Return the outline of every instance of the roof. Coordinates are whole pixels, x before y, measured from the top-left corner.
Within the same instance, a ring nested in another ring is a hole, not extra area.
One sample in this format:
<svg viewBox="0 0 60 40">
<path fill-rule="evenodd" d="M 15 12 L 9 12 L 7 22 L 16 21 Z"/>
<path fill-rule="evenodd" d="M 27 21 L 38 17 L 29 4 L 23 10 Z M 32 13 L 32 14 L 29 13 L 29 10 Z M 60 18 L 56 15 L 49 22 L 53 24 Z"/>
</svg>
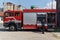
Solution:
<svg viewBox="0 0 60 40">
<path fill-rule="evenodd" d="M 13 4 L 11 2 L 7 2 L 7 4 Z"/>
<path fill-rule="evenodd" d="M 4 12 L 0 12 L 0 16 L 4 16 Z"/>
</svg>

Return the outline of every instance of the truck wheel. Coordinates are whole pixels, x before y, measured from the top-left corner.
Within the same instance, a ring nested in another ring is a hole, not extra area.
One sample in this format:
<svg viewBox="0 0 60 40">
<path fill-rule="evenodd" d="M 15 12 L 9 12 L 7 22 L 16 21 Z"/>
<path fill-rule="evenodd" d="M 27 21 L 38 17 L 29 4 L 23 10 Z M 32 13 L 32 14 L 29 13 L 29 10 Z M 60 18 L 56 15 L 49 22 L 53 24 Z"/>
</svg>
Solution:
<svg viewBox="0 0 60 40">
<path fill-rule="evenodd" d="M 9 28 L 10 31 L 17 31 L 17 28 L 13 25 L 12 24 Z"/>
</svg>

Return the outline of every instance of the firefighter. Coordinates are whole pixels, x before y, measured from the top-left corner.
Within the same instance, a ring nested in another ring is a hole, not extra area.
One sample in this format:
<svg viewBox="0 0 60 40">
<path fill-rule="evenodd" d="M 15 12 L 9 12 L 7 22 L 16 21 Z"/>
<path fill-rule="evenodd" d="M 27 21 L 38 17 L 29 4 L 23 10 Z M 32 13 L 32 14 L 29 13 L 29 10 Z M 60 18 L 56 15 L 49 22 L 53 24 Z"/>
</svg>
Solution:
<svg viewBox="0 0 60 40">
<path fill-rule="evenodd" d="M 43 19 L 41 23 L 42 23 L 42 27 L 41 28 L 42 34 L 44 34 L 45 28 L 45 20 Z"/>
</svg>

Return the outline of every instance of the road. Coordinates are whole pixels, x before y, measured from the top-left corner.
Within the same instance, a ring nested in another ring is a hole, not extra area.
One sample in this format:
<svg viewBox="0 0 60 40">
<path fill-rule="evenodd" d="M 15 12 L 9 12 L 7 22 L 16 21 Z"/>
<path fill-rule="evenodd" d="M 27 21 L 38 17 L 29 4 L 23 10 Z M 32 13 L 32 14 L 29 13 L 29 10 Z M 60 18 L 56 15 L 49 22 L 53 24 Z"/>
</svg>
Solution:
<svg viewBox="0 0 60 40">
<path fill-rule="evenodd" d="M 0 40 L 60 40 L 58 39 L 54 37 L 53 37 L 52 33 L 46 32 L 44 33 L 46 34 L 41 34 L 41 32 L 36 32 L 28 31 L 30 32 L 25 31 L 21 31 L 13 32 L 8 32 L 4 31 L 6 32 L 0 32 Z"/>
<path fill-rule="evenodd" d="M 53 32 L 45 32 L 45 34 L 43 34 L 39 31 L 4 31 L 4 27 L 2 25 L 4 24 L 0 24 L 0 40 L 60 40 L 60 39 L 55 38 L 52 33 Z"/>
</svg>

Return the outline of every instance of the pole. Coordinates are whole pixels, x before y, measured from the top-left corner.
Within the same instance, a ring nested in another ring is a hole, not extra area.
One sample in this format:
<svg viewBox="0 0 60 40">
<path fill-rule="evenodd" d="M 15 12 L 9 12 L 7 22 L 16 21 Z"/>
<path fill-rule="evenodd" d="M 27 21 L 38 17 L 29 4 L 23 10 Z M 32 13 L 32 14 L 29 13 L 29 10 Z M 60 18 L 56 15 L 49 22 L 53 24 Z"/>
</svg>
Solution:
<svg viewBox="0 0 60 40">
<path fill-rule="evenodd" d="M 51 9 L 53 9 L 53 0 L 52 0 Z"/>
</svg>

